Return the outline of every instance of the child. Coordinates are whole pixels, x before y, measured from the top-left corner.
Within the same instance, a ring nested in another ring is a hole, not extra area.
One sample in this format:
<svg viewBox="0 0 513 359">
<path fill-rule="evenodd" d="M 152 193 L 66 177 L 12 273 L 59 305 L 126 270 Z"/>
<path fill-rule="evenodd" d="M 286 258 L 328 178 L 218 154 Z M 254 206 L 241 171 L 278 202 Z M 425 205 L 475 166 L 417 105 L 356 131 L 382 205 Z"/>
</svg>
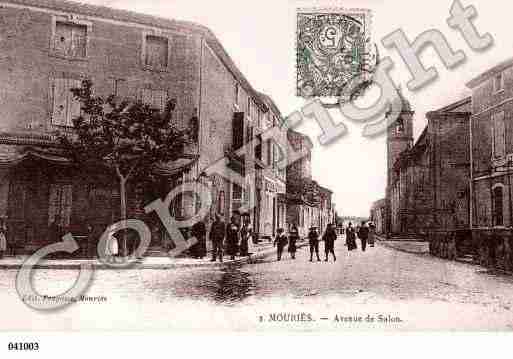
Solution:
<svg viewBox="0 0 513 359">
<path fill-rule="evenodd" d="M 286 246 L 288 241 L 287 237 L 283 234 L 284 230 L 280 227 L 277 231 L 277 235 L 274 242 L 274 245 L 277 246 L 277 257 L 278 261 L 281 261 L 281 259 L 284 247 Z"/>
</svg>

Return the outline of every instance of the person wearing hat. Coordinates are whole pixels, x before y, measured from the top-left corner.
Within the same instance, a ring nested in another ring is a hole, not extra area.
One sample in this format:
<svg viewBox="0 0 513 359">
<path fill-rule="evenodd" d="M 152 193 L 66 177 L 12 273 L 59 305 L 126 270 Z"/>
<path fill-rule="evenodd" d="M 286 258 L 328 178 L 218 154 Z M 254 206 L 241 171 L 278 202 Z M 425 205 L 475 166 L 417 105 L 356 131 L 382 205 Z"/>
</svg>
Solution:
<svg viewBox="0 0 513 359">
<path fill-rule="evenodd" d="M 308 235 L 310 250 L 310 262 L 313 262 L 313 255 L 315 251 L 315 253 L 317 257 L 318 262 L 322 261 L 321 260 L 319 256 L 319 235 L 316 227 L 311 227 Z"/>
<path fill-rule="evenodd" d="M 277 246 L 277 260 L 280 261 L 282 256 L 283 250 L 287 244 L 288 240 L 286 236 L 282 233 L 284 233 L 284 230 L 280 227 L 277 231 L 277 235 L 274 242 L 274 246 Z"/>
<path fill-rule="evenodd" d="M 299 231 L 296 224 L 294 224 L 289 232 L 289 238 L 288 251 L 290 254 L 292 259 L 294 260 L 296 255 L 297 247 L 297 242 L 300 238 L 299 235 Z"/>
<path fill-rule="evenodd" d="M 334 250 L 335 242 L 337 238 L 337 234 L 335 228 L 333 224 L 329 224 L 323 236 L 324 245 L 326 258 L 325 261 L 328 262 L 330 252 L 333 256 L 335 262 L 336 260 L 336 256 Z"/>
</svg>

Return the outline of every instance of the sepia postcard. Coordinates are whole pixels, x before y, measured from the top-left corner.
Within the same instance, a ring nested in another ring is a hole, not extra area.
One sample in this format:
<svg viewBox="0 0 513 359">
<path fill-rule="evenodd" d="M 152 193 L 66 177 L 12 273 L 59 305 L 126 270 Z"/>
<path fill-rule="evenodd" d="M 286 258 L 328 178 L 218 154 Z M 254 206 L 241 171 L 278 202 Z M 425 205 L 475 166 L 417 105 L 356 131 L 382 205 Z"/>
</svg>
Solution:
<svg viewBox="0 0 513 359">
<path fill-rule="evenodd" d="M 316 1 L 89 0 L 0 0 L 0 332 L 9 332 L 271 332 L 420 332 L 424 331 L 509 332 L 513 331 L 513 58 L 509 25 L 512 4 L 477 0 L 440 0 L 420 2 L 372 0 Z M 9 341 L 6 353 L 40 351 L 39 341 Z"/>
</svg>

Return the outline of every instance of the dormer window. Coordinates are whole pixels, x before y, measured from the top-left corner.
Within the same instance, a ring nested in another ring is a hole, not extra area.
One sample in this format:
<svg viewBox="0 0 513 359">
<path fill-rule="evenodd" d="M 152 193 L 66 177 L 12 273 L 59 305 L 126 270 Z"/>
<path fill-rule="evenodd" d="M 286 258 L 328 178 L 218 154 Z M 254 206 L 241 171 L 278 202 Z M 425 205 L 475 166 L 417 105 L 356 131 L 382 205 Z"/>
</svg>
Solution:
<svg viewBox="0 0 513 359">
<path fill-rule="evenodd" d="M 494 93 L 498 92 L 504 89 L 504 81 L 503 74 L 501 73 L 499 73 L 494 76 L 493 85 L 493 87 Z"/>
</svg>

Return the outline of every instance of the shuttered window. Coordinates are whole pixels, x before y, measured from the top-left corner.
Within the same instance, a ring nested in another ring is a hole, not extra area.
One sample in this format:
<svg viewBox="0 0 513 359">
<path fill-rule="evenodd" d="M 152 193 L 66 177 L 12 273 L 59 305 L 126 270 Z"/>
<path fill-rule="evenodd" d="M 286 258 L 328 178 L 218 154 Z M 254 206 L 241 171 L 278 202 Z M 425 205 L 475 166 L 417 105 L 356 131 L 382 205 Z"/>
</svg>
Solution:
<svg viewBox="0 0 513 359">
<path fill-rule="evenodd" d="M 74 96 L 71 91 L 72 88 L 81 88 L 81 80 L 65 78 L 56 78 L 53 82 L 53 105 L 52 124 L 58 126 L 73 127 L 73 119 L 80 116 L 81 108 L 80 102 Z"/>
<path fill-rule="evenodd" d="M 237 112 L 234 114 L 233 121 L 232 132 L 233 150 L 237 150 L 243 146 L 244 142 L 244 113 L 242 112 Z"/>
<path fill-rule="evenodd" d="M 77 58 L 86 58 L 87 36 L 87 26 L 83 25 L 63 22 L 56 22 L 55 27 L 55 32 L 53 42 L 53 49 L 55 53 L 63 56 Z"/>
<path fill-rule="evenodd" d="M 168 99 L 168 95 L 167 91 L 163 90 L 145 89 L 141 89 L 141 100 L 143 103 L 148 105 L 155 109 L 162 111 L 164 110 Z"/>
<path fill-rule="evenodd" d="M 9 192 L 10 190 L 9 197 L 9 217 L 13 220 L 25 220 L 25 206 L 27 195 L 27 191 L 26 184 L 21 182 L 11 182 Z"/>
<path fill-rule="evenodd" d="M 145 61 L 145 65 L 154 68 L 168 68 L 169 50 L 168 38 L 158 36 L 148 35 L 146 38 L 146 47 L 145 52 L 146 56 Z"/>
<path fill-rule="evenodd" d="M 53 223 L 57 217 L 60 217 L 60 225 L 65 226 L 69 226 L 71 217 L 72 209 L 72 184 L 52 184 L 50 187 L 49 202 L 48 217 L 49 215 L 48 222 L 49 224 Z"/>
<path fill-rule="evenodd" d="M 492 115 L 493 129 L 493 154 L 495 158 L 503 158 L 505 155 L 505 131 L 504 112 L 502 111 Z"/>
</svg>

